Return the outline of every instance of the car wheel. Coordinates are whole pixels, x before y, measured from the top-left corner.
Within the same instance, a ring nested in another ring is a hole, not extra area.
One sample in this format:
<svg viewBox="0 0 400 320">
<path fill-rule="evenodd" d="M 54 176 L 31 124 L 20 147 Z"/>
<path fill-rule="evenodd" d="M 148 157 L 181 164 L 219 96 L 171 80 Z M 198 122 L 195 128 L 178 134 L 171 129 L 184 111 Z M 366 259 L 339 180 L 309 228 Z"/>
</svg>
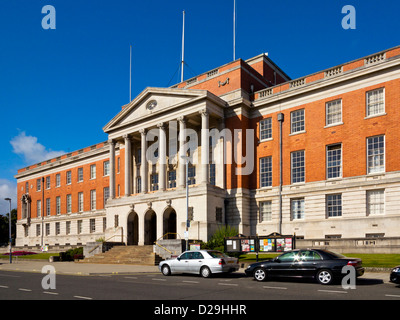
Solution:
<svg viewBox="0 0 400 320">
<path fill-rule="evenodd" d="M 200 272 L 201 276 L 205 278 L 209 278 L 211 275 L 211 270 L 206 266 L 205 266 L 201 268 Z"/>
<path fill-rule="evenodd" d="M 169 276 L 171 273 L 170 267 L 169 266 L 165 264 L 165 265 L 162 266 L 161 270 L 163 275 L 165 276 Z"/>
<path fill-rule="evenodd" d="M 332 283 L 333 281 L 333 275 L 331 271 L 327 269 L 322 269 L 317 272 L 316 278 L 319 283 L 324 285 L 328 285 Z"/>
<path fill-rule="evenodd" d="M 254 272 L 253 275 L 254 279 L 261 282 L 261 281 L 265 281 L 267 277 L 267 275 L 265 269 L 261 268 L 257 268 Z"/>
</svg>

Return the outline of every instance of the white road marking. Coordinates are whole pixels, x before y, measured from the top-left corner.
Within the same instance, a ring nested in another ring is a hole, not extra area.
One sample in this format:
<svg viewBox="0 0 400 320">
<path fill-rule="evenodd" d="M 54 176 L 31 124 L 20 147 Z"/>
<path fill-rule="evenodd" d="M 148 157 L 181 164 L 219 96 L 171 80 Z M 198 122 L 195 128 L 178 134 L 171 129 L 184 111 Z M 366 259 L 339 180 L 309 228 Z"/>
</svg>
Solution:
<svg viewBox="0 0 400 320">
<path fill-rule="evenodd" d="M 194 283 L 198 284 L 200 282 L 196 281 L 183 280 L 182 282 L 187 283 Z"/>
<path fill-rule="evenodd" d="M 42 293 L 52 295 L 57 295 L 60 293 L 55 292 L 51 292 L 45 291 Z"/>
<path fill-rule="evenodd" d="M 91 300 L 93 299 L 89 297 L 79 296 L 74 296 L 74 298 L 83 299 L 87 300 Z"/>
<path fill-rule="evenodd" d="M 400 298 L 400 295 L 397 295 L 385 294 L 385 296 L 390 297 L 395 297 Z"/>
<path fill-rule="evenodd" d="M 150 280 L 159 281 L 166 281 L 168 280 L 164 279 L 153 278 Z"/>
<path fill-rule="evenodd" d="M 31 292 L 32 290 L 31 289 L 19 288 L 18 290 L 27 292 Z"/>
<path fill-rule="evenodd" d="M 263 286 L 263 288 L 268 289 L 272 289 L 285 290 L 288 288 L 284 287 L 279 287 L 267 286 Z"/>
<path fill-rule="evenodd" d="M 10 288 L 8 286 L 0 285 L 0 288 Z"/>
<path fill-rule="evenodd" d="M 238 286 L 238 284 L 224 283 L 218 283 L 218 285 L 233 286 Z"/>
<path fill-rule="evenodd" d="M 349 292 L 343 291 L 327 290 L 318 290 L 319 292 L 334 293 L 346 294 Z"/>
</svg>

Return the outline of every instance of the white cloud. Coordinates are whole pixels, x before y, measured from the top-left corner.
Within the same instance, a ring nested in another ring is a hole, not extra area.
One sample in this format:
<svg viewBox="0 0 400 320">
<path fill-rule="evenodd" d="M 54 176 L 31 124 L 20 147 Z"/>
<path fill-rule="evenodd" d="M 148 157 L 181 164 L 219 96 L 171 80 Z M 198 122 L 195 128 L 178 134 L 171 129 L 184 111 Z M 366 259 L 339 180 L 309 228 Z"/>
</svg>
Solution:
<svg viewBox="0 0 400 320">
<path fill-rule="evenodd" d="M 17 187 L 16 183 L 5 179 L 0 179 L 0 214 L 5 214 L 9 213 L 10 209 L 9 208 L 9 202 L 4 200 L 6 198 L 11 198 L 12 200 L 12 209 L 16 208 L 17 206 Z"/>
<path fill-rule="evenodd" d="M 57 157 L 65 153 L 64 151 L 54 151 L 50 149 L 46 149 L 43 145 L 39 143 L 37 137 L 31 136 L 27 136 L 25 132 L 21 132 L 17 137 L 12 138 L 10 142 L 13 148 L 13 152 L 17 154 L 22 155 L 27 163 L 27 164 L 31 164 L 36 163 L 53 158 Z"/>
</svg>

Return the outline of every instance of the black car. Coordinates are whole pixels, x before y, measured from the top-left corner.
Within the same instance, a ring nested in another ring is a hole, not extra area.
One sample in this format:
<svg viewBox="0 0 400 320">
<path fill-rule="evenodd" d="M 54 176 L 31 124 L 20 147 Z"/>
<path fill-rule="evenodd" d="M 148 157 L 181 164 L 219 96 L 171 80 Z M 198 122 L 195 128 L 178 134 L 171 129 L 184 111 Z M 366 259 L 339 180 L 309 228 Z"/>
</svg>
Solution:
<svg viewBox="0 0 400 320">
<path fill-rule="evenodd" d="M 269 278 L 278 277 L 307 277 L 316 279 L 321 284 L 330 284 L 336 279 L 344 277 L 347 273 L 341 273 L 344 266 L 354 266 L 357 278 L 364 274 L 364 270 L 361 259 L 355 258 L 348 258 L 340 254 L 325 250 L 317 249 L 303 249 L 301 250 L 294 250 L 286 252 L 275 258 L 270 260 L 252 264 L 245 269 L 246 276 L 254 277 L 256 281 L 263 281 Z"/>
<path fill-rule="evenodd" d="M 391 270 L 390 277 L 390 281 L 394 283 L 400 284 L 400 266 L 398 266 L 396 267 Z"/>
</svg>

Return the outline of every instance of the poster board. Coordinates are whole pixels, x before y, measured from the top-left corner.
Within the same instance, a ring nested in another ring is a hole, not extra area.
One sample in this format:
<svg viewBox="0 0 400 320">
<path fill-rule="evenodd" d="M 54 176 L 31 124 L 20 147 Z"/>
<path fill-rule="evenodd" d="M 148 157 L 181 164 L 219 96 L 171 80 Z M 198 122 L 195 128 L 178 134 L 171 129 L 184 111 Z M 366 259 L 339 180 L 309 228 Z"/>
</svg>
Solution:
<svg viewBox="0 0 400 320">
<path fill-rule="evenodd" d="M 264 239 L 259 239 L 259 252 L 275 252 L 275 249 L 276 243 L 275 239 L 269 238 L 262 238 Z"/>
<path fill-rule="evenodd" d="M 241 252 L 246 253 L 257 252 L 284 252 L 292 250 L 295 248 L 295 236 L 291 235 L 282 235 L 277 233 L 273 233 L 267 236 L 245 237 L 233 237 L 225 238 L 225 252 Z"/>
<path fill-rule="evenodd" d="M 244 238 L 246 239 L 241 239 L 241 248 L 242 248 L 241 252 L 256 252 L 256 243 L 255 239 Z"/>
<path fill-rule="evenodd" d="M 241 244 L 240 239 L 225 239 L 225 250 L 228 252 L 241 252 Z"/>
</svg>

